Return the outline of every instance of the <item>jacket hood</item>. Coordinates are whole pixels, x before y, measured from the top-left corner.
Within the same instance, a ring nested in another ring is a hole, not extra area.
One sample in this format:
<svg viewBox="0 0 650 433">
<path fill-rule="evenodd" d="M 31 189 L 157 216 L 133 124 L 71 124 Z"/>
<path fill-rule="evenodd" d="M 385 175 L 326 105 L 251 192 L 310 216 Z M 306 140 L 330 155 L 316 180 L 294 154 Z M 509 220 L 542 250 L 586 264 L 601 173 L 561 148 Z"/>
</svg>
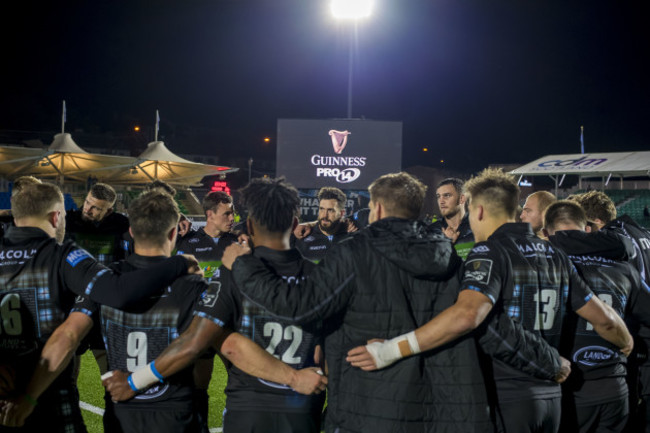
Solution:
<svg viewBox="0 0 650 433">
<path fill-rule="evenodd" d="M 419 221 L 396 218 L 384 218 L 370 225 L 367 229 L 360 232 L 359 234 L 367 237 L 371 246 L 392 263 L 417 278 L 436 280 L 444 280 L 450 278 L 461 267 L 462 261 L 455 251 L 451 241 L 424 223 Z"/>
</svg>

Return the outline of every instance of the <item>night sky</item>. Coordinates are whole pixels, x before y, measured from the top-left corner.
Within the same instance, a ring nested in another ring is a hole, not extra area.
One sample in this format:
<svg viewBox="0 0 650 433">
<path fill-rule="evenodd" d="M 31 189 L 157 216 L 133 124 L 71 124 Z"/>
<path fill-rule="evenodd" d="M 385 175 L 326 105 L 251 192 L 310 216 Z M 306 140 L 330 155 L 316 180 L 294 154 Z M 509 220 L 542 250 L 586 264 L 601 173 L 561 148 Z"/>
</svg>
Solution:
<svg viewBox="0 0 650 433">
<path fill-rule="evenodd" d="M 60 123 L 62 99 L 68 104 L 66 130 L 128 135 L 135 124 L 152 129 L 157 108 L 161 114 L 161 133 L 171 150 L 177 153 L 209 153 L 234 157 L 275 157 L 274 142 L 263 144 L 264 136 L 275 138 L 277 118 L 344 118 L 347 110 L 348 49 L 350 25 L 333 20 L 326 0 L 212 0 L 4 2 L 0 14 L 1 82 L 0 131 L 58 131 Z M 650 150 L 648 121 L 650 110 L 650 28 L 643 2 L 586 1 L 376 0 L 374 16 L 358 24 L 353 93 L 353 117 L 403 121 L 403 166 L 433 165 L 475 171 L 490 163 L 526 163 L 545 154 L 579 152 L 580 125 L 585 126 L 585 147 L 588 152 Z M 205 129 L 207 138 L 183 149 L 175 148 L 174 138 L 196 127 Z"/>
</svg>

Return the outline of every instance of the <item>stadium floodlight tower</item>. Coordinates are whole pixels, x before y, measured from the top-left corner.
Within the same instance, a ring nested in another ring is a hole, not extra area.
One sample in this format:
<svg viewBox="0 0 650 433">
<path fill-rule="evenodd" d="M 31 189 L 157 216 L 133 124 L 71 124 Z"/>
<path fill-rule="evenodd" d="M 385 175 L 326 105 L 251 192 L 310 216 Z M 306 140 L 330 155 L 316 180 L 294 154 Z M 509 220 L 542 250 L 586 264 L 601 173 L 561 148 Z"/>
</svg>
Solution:
<svg viewBox="0 0 650 433">
<path fill-rule="evenodd" d="M 357 24 L 360 19 L 368 18 L 372 12 L 374 0 L 332 0 L 330 4 L 331 11 L 334 17 L 338 19 L 352 21 L 354 24 L 354 31 L 350 30 L 348 75 L 347 114 L 347 118 L 352 118 L 352 96 L 353 70 L 355 42 L 355 37 L 357 33 Z"/>
</svg>

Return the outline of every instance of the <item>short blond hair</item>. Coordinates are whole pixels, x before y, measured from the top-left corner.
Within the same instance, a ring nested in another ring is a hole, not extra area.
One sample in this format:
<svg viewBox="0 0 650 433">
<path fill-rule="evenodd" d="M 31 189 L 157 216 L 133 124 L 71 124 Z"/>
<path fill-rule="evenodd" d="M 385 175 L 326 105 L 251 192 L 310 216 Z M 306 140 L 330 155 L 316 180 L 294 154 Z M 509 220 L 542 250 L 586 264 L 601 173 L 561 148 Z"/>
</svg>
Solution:
<svg viewBox="0 0 650 433">
<path fill-rule="evenodd" d="M 514 177 L 504 172 L 500 169 L 495 169 L 487 168 L 463 184 L 465 192 L 471 203 L 477 201 L 482 202 L 489 211 L 494 214 L 502 214 L 510 218 L 514 218 L 517 213 L 520 190 Z"/>
<path fill-rule="evenodd" d="M 39 183 L 24 184 L 18 193 L 14 194 L 11 198 L 11 209 L 14 219 L 33 218 L 43 218 L 59 204 L 64 204 L 64 197 L 59 187 L 53 184 Z"/>
</svg>

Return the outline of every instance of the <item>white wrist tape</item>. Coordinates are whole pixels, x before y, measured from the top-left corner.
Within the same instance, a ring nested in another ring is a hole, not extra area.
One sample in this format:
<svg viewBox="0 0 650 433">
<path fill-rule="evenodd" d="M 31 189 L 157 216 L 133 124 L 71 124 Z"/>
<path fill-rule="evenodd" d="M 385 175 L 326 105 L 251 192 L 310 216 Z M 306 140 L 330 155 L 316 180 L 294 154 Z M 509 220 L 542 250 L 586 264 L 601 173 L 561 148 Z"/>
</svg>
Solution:
<svg viewBox="0 0 650 433">
<path fill-rule="evenodd" d="M 366 348 L 373 358 L 378 369 L 384 368 L 405 357 L 420 353 L 420 348 L 414 331 L 383 342 L 376 342 L 366 345 Z"/>
<path fill-rule="evenodd" d="M 130 375 L 133 385 L 139 390 L 143 390 L 156 383 L 161 381 L 159 377 L 154 373 L 153 362 L 146 366 L 137 370 Z"/>
</svg>

